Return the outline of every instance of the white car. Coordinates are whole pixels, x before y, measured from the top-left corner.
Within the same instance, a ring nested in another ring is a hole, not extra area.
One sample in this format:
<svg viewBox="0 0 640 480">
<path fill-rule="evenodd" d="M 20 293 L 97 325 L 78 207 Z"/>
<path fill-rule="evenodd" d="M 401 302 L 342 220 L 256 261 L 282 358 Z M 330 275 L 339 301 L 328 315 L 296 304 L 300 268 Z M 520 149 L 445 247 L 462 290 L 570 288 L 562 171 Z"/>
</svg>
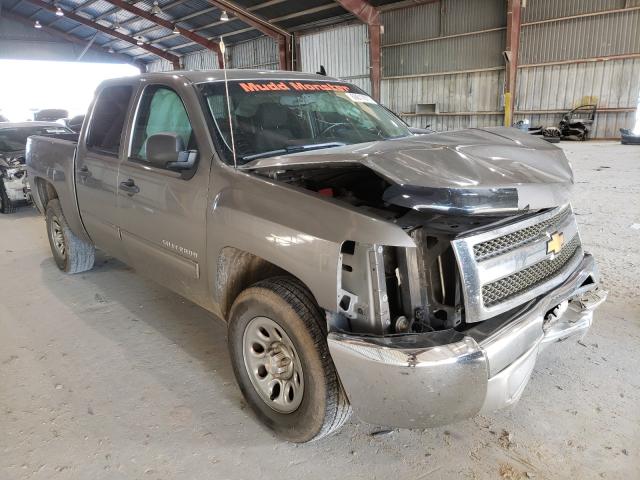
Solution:
<svg viewBox="0 0 640 480">
<path fill-rule="evenodd" d="M 17 203 L 30 201 L 30 192 L 25 164 L 25 148 L 29 135 L 57 136 L 66 134 L 75 135 L 73 131 L 68 128 L 52 122 L 24 122 L 20 123 L 0 123 L 0 213 L 14 213 Z"/>
</svg>

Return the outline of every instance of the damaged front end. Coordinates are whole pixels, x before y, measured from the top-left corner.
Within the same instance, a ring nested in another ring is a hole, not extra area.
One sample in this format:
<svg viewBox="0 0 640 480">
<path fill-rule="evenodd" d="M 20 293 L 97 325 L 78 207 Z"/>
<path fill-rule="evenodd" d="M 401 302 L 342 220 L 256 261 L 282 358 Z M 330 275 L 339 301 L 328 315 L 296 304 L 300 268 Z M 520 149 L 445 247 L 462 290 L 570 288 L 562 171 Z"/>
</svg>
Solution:
<svg viewBox="0 0 640 480">
<path fill-rule="evenodd" d="M 403 229 L 413 242 L 410 248 L 344 239 L 339 256 L 336 311 L 328 313 L 330 351 L 348 397 L 360 418 L 371 423 L 402 427 L 423 427 L 441 425 L 514 403 L 521 395 L 543 344 L 585 333 L 592 321 L 593 309 L 607 297 L 597 288 L 598 274 L 593 258 L 583 251 L 577 226 L 568 198 L 573 181 L 571 170 L 563 153 L 547 143 L 511 130 L 472 130 L 330 149 L 322 154 L 312 152 L 257 161 L 244 167 L 258 174 L 314 193 L 330 202 L 337 202 Z"/>
<path fill-rule="evenodd" d="M 30 187 L 27 181 L 27 172 L 23 153 L 18 154 L 0 156 L 0 213 L 10 213 L 14 211 L 17 204 L 21 202 L 26 202 L 30 201 Z"/>
</svg>

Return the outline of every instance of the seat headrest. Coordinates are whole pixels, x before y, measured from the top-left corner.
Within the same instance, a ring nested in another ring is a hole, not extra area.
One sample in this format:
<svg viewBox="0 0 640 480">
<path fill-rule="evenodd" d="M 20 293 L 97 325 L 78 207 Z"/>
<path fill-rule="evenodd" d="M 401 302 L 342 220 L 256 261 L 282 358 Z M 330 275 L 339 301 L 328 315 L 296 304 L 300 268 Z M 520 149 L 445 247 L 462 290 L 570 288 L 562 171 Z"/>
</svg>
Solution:
<svg viewBox="0 0 640 480">
<path fill-rule="evenodd" d="M 274 103 L 267 104 L 264 104 L 260 106 L 258 114 L 261 127 L 265 129 L 271 129 L 286 126 L 288 122 L 287 108 L 281 105 Z"/>
</svg>

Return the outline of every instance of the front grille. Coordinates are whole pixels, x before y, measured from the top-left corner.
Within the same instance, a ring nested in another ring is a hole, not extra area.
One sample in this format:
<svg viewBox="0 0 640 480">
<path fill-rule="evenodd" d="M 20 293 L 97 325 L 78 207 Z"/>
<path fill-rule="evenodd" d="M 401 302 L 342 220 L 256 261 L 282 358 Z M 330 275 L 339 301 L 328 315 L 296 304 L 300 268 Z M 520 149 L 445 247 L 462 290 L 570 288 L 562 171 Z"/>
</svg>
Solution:
<svg viewBox="0 0 640 480">
<path fill-rule="evenodd" d="M 555 216 L 536 224 L 515 232 L 477 244 L 473 248 L 474 254 L 476 261 L 480 262 L 503 254 L 535 241 L 546 234 L 546 231 L 560 225 L 570 212 L 568 207 Z"/>
<path fill-rule="evenodd" d="M 569 261 L 573 257 L 580 246 L 580 240 L 578 235 L 575 235 L 570 242 L 566 244 L 559 254 L 553 259 L 541 261 L 511 275 L 497 281 L 487 284 L 482 287 L 482 296 L 485 309 L 510 299 L 522 293 L 532 289 L 544 283 L 556 275 Z"/>
</svg>

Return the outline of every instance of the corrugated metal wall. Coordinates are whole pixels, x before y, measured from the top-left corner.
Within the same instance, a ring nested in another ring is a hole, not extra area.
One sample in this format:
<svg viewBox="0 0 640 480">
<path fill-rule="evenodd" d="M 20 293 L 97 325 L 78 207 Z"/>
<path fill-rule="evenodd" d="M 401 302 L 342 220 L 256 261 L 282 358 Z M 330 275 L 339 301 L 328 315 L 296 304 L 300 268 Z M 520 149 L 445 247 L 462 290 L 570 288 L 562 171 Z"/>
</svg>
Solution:
<svg viewBox="0 0 640 480">
<path fill-rule="evenodd" d="M 414 126 L 422 127 L 429 125 L 436 130 L 449 130 L 472 126 L 489 126 L 501 124 L 502 118 L 502 89 L 504 74 L 502 53 L 505 43 L 506 10 L 504 0 L 444 0 L 437 2 L 387 12 L 382 15 L 385 32 L 383 36 L 383 79 L 381 89 L 381 102 L 402 115 L 405 120 Z M 415 114 L 416 104 L 436 103 L 440 113 L 436 115 Z"/>
<path fill-rule="evenodd" d="M 258 69 L 273 70 L 278 69 L 278 47 L 276 42 L 270 37 L 264 36 L 253 40 L 237 44 L 230 47 L 229 62 L 232 68 Z"/>
<path fill-rule="evenodd" d="M 522 10 L 522 22 L 525 23 L 563 17 L 597 12 L 614 9 L 625 8 L 625 0 L 528 0 L 526 8 Z"/>
<path fill-rule="evenodd" d="M 604 56 L 619 55 L 640 52 L 640 9 L 609 14 L 577 18 L 522 26 L 521 37 L 520 64 L 529 64 L 553 62 L 571 59 L 583 59 Z"/>
<path fill-rule="evenodd" d="M 276 42 L 269 37 L 264 36 L 248 41 L 229 46 L 227 50 L 227 58 L 228 68 L 266 69 L 271 70 L 278 68 L 278 51 Z M 209 50 L 201 50 L 184 56 L 182 60 L 184 68 L 190 70 L 203 70 L 218 69 L 218 64 L 217 54 Z M 147 65 L 147 70 L 151 72 L 168 71 L 173 69 L 171 63 L 165 60 L 158 60 Z"/>
<path fill-rule="evenodd" d="M 305 72 L 316 73 L 322 64 L 330 76 L 339 78 L 354 84 L 370 93 L 368 37 L 367 26 L 360 24 L 344 25 L 301 36 L 300 43 L 301 70 Z"/>
<path fill-rule="evenodd" d="M 382 82 L 381 102 L 399 114 L 411 125 L 417 127 L 424 127 L 428 125 L 437 130 L 450 130 L 468 127 L 501 125 L 503 120 L 501 91 L 504 80 L 504 70 L 474 72 L 444 75 L 437 75 L 419 78 L 398 79 Z M 414 115 L 415 103 L 437 103 L 440 115 Z M 477 112 L 473 116 L 469 112 Z"/>
<path fill-rule="evenodd" d="M 556 125 L 562 117 L 562 112 L 587 103 L 596 103 L 599 109 L 595 119 L 592 138 L 617 138 L 619 128 L 633 126 L 637 99 L 640 92 L 640 57 L 640 41 L 640 1 L 618 0 L 530 0 L 524 12 L 520 49 L 520 64 L 515 102 L 516 113 L 514 120 L 529 119 L 532 124 Z M 606 10 L 616 10 L 610 13 Z"/>
</svg>

